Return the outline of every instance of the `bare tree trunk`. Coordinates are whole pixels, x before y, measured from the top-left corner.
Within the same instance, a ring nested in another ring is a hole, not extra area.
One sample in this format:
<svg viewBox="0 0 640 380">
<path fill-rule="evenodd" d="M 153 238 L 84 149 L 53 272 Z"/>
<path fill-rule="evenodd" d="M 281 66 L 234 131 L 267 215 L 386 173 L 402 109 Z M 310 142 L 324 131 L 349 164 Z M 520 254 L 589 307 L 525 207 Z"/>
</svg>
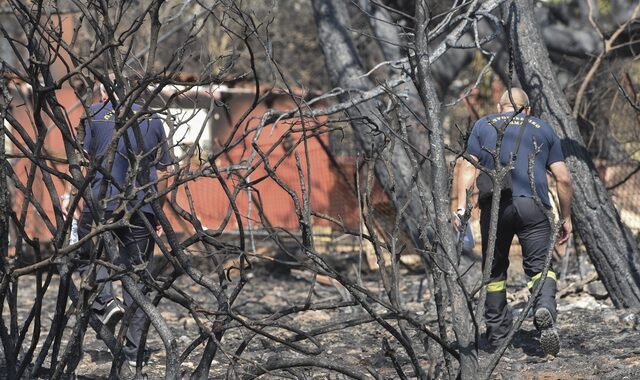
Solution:
<svg viewBox="0 0 640 380">
<path fill-rule="evenodd" d="M 316 23 L 330 78 L 333 85 L 354 92 L 365 91 L 373 87 L 369 79 L 363 76 L 364 72 L 360 57 L 344 21 L 348 13 L 344 2 L 332 0 L 328 1 L 313 0 L 312 2 L 316 18 Z M 404 147 L 396 147 L 392 152 L 387 166 L 382 160 L 375 160 L 375 173 L 380 183 L 393 200 L 396 210 L 405 210 L 404 224 L 417 248 L 424 248 L 425 229 L 427 225 L 426 212 L 432 213 L 432 199 L 426 199 L 428 210 L 417 194 L 427 196 L 427 192 L 423 191 L 426 184 L 424 173 L 414 173 L 411 160 Z M 384 125 L 384 120 L 372 101 L 349 109 L 356 140 L 360 149 L 370 158 L 374 157 L 383 150 L 388 127 Z M 344 100 L 353 95 L 348 92 L 343 96 Z"/>
<path fill-rule="evenodd" d="M 473 317 L 471 308 L 461 287 L 454 263 L 458 262 L 456 244 L 450 221 L 450 202 L 449 173 L 444 150 L 444 135 L 440 112 L 440 102 L 431 76 L 427 42 L 427 27 L 430 16 L 429 11 L 425 3 L 419 1 L 416 6 L 416 34 L 415 39 L 416 59 L 411 61 L 416 64 L 417 79 L 416 84 L 423 104 L 426 110 L 429 125 L 430 145 L 430 155 L 432 166 L 432 179 L 434 199 L 436 234 L 439 240 L 435 245 L 437 258 L 443 265 L 442 268 L 450 297 L 452 324 L 457 340 L 460 352 L 460 379 L 472 379 L 478 374 L 477 352 L 475 348 L 475 336 L 476 330 L 472 322 Z"/>
<path fill-rule="evenodd" d="M 4 261 L 8 254 L 10 210 L 8 184 L 7 180 L 8 174 L 5 170 L 6 153 L 5 150 L 5 115 L 8 109 L 10 103 L 10 99 L 4 75 L 4 64 L 0 68 L 0 260 Z"/>
<path fill-rule="evenodd" d="M 398 133 L 389 121 L 390 110 L 383 110 L 383 105 L 374 100 L 352 107 L 347 111 L 359 149 L 364 152 L 366 160 L 371 160 L 377 178 L 391 201 L 415 247 L 422 251 L 429 245 L 428 241 L 433 238 L 433 229 L 426 213 L 433 215 L 433 204 L 432 197 L 428 189 L 425 163 L 427 159 L 416 146 L 420 146 L 419 135 L 415 134 L 411 139 L 416 141 L 405 141 L 406 133 L 398 132 L 404 136 L 399 138 Z M 366 91 L 373 87 L 371 82 L 364 74 L 363 65 L 347 26 L 346 18 L 348 12 L 344 2 L 340 0 L 312 0 L 318 32 L 332 85 L 346 90 L 341 100 L 345 101 L 362 91 Z M 399 339 L 410 358 L 417 378 L 428 378 L 417 360 L 412 346 L 404 339 Z M 387 287 L 388 281 L 384 281 L 392 306 L 401 307 L 399 293 Z M 396 337 L 406 336 L 406 327 L 404 322 L 399 322 L 399 327 L 402 334 Z"/>
<path fill-rule="evenodd" d="M 1 283 L 0 288 L 3 293 L 8 292 L 9 287 L 10 269 L 8 254 L 10 211 L 11 211 L 9 199 L 8 184 L 7 180 L 8 176 L 5 166 L 6 159 L 5 150 L 5 116 L 10 103 L 10 98 L 5 77 L 5 72 L 4 63 L 0 67 L 0 269 Z M 16 361 L 13 355 L 14 351 L 12 346 L 16 343 L 14 337 L 10 336 L 3 321 L 0 321 L 0 334 L 2 341 L 4 361 L 7 366 L 7 376 L 15 376 L 15 369 Z M 10 296 L 7 300 L 9 303 Z"/>
<path fill-rule="evenodd" d="M 370 15 L 367 19 L 379 45 L 385 60 L 391 62 L 403 62 L 390 71 L 390 75 L 411 75 L 411 68 L 409 62 L 403 59 L 407 54 L 406 49 L 407 41 L 402 40 L 403 30 L 399 25 L 395 25 L 388 10 L 368 0 L 360 0 L 360 6 L 366 13 Z M 398 86 L 393 95 L 402 100 L 405 106 L 398 109 L 399 118 L 407 124 L 407 134 L 413 146 L 421 152 L 428 152 L 429 148 L 428 133 L 424 127 L 425 115 L 417 89 L 412 81 L 408 81 Z M 465 68 L 471 60 L 461 64 L 452 70 L 442 70 L 447 73 L 440 74 L 440 78 L 436 78 L 437 74 L 433 74 L 437 85 L 439 99 L 443 98 L 450 81 L 446 81 L 447 75 L 454 71 L 458 74 L 457 67 Z M 447 59 L 454 49 L 448 49 L 434 64 Z M 429 162 L 424 162 L 425 173 L 430 173 Z"/>
<path fill-rule="evenodd" d="M 572 217 L 576 230 L 585 244 L 588 253 L 616 307 L 640 307 L 640 268 L 638 247 L 630 231 L 623 223 L 607 191 L 598 177 L 596 170 L 580 134 L 576 120 L 571 115 L 571 109 L 556 81 L 535 19 L 532 1 L 511 1 L 508 8 L 508 21 L 509 33 L 513 40 L 517 73 L 524 88 L 530 96 L 534 110 L 555 129 L 561 139 L 563 151 L 572 175 L 574 190 Z"/>
</svg>

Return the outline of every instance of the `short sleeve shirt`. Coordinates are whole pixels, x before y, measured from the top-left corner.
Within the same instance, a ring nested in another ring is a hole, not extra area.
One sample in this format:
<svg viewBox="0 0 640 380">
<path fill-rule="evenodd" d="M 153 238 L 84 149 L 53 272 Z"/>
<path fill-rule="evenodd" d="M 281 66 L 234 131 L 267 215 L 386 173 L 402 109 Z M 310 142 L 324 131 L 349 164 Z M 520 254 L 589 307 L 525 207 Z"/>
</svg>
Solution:
<svg viewBox="0 0 640 380">
<path fill-rule="evenodd" d="M 539 151 L 534 157 L 533 173 L 536 193 L 540 199 L 547 207 L 551 207 L 546 171 L 552 163 L 564 160 L 560 142 L 556 133 L 545 121 L 530 115 L 527 121 L 517 153 L 511 174 L 512 178 L 512 189 L 514 197 L 533 197 L 533 192 L 529 180 L 529 156 L 535 152 L 537 147 Z M 511 154 L 515 147 L 519 130 L 523 125 L 526 115 L 521 114 L 514 116 L 512 112 L 488 115 L 480 119 L 474 124 L 469 138 L 466 152 L 477 157 L 481 165 L 489 169 L 494 169 L 493 156 L 488 152 L 496 149 L 497 132 L 496 127 L 502 127 L 504 123 L 508 123 L 500 151 L 500 159 L 503 166 L 508 164 Z"/>
<path fill-rule="evenodd" d="M 107 189 L 104 195 L 105 199 L 111 198 L 121 193 L 120 189 L 127 191 L 127 187 L 132 185 L 139 187 L 144 180 L 138 173 L 131 173 L 130 161 L 133 154 L 147 154 L 149 166 L 148 183 L 154 183 L 157 179 L 157 168 L 167 167 L 172 162 L 162 121 L 157 114 L 142 116 L 137 123 L 142 140 L 140 148 L 136 137 L 136 133 L 133 127 L 129 127 L 126 132 L 118 139 L 116 152 L 111 172 L 111 181 L 98 170 L 91 184 L 94 197 L 98 199 L 103 181 L 107 180 Z M 85 122 L 85 134 L 83 146 L 89 157 L 94 162 L 99 162 L 105 171 L 107 163 L 105 156 L 116 132 L 116 112 L 111 102 L 91 105 L 88 116 Z M 137 191 L 133 200 L 127 200 L 129 208 L 141 200 L 150 192 L 155 192 L 155 187 L 151 186 L 145 190 Z M 106 211 L 113 211 L 120 201 L 114 199 L 107 203 Z M 143 212 L 153 214 L 151 204 L 147 204 L 140 207 Z M 134 113 L 140 109 L 139 105 L 135 105 L 131 108 Z M 82 212 L 90 212 L 89 208 L 85 207 Z M 144 164 L 140 163 L 136 166 L 142 168 Z M 133 178 L 134 183 L 130 183 Z"/>
</svg>

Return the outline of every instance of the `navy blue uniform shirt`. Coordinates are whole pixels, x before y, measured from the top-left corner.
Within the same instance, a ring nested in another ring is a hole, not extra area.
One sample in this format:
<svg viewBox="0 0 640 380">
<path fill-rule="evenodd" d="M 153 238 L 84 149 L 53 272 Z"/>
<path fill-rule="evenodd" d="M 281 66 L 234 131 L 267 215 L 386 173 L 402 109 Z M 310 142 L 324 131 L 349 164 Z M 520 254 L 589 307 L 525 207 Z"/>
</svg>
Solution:
<svg viewBox="0 0 640 380">
<path fill-rule="evenodd" d="M 559 140 L 556 134 L 550 126 L 542 120 L 530 115 L 520 144 L 512 172 L 512 191 L 514 197 L 534 197 L 529 181 L 528 165 L 529 155 L 535 151 L 534 142 L 540 148 L 540 152 L 535 156 L 534 165 L 534 178 L 537 195 L 547 207 L 551 207 L 546 171 L 552 163 L 564 160 Z M 493 170 L 494 166 L 493 156 L 484 149 L 494 150 L 496 147 L 497 131 L 490 122 L 499 127 L 513 118 L 506 130 L 500 152 L 500 160 L 503 165 L 508 165 L 510 154 L 514 149 L 518 134 L 526 115 L 522 114 L 513 117 L 513 112 L 488 115 L 480 119 L 474 124 L 468 142 L 467 153 L 478 157 L 480 165 Z"/>
<path fill-rule="evenodd" d="M 103 160 L 101 164 L 104 168 L 107 163 L 104 157 L 115 133 L 115 111 L 111 102 L 92 104 L 85 125 L 84 149 L 92 160 Z M 141 152 L 150 153 L 148 161 L 151 163 L 149 171 L 149 183 L 153 183 L 158 179 L 156 169 L 165 167 L 171 164 L 171 159 L 162 121 L 156 114 L 151 116 L 147 115 L 138 120 L 139 129 L 143 139 Z M 117 150 L 111 172 L 114 181 L 124 190 L 127 186 L 127 178 L 137 178 L 136 173 L 128 174 L 130 168 L 126 142 L 123 134 L 118 141 Z M 91 183 L 93 195 L 97 200 L 104 176 L 98 171 Z M 137 141 L 133 126 L 128 128 L 126 133 L 133 153 L 138 152 Z M 120 193 L 116 186 L 110 182 L 107 187 L 105 197 L 109 198 Z M 155 191 L 155 186 L 145 191 L 139 190 L 136 195 L 137 201 L 142 200 L 147 193 Z M 107 203 L 106 211 L 112 211 L 117 207 L 118 201 L 114 200 Z M 153 214 L 151 205 L 147 204 L 141 207 L 141 211 Z M 135 105 L 131 108 L 134 113 L 142 107 Z M 82 212 L 90 212 L 89 208 L 85 206 Z M 140 186 L 139 182 L 134 186 Z"/>
</svg>

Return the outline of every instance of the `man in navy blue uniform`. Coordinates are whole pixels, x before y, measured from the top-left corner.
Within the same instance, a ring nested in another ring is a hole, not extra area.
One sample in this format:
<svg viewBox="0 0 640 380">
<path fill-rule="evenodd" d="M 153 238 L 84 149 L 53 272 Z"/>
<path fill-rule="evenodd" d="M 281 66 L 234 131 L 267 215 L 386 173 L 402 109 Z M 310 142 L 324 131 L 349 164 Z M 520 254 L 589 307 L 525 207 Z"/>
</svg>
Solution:
<svg viewBox="0 0 640 380">
<path fill-rule="evenodd" d="M 495 249 L 485 304 L 486 336 L 492 348 L 498 347 L 506 337 L 512 325 L 512 314 L 507 304 L 506 291 L 507 270 L 509 265 L 509 251 L 514 235 L 518 236 L 522 249 L 524 272 L 530 279 L 528 286 L 531 290 L 540 279 L 545 267 L 552 229 L 542 207 L 551 209 L 547 179 L 547 170 L 556 178 L 559 206 L 559 212 L 562 223 L 558 243 L 563 244 L 569 239 L 572 229 L 570 216 L 572 189 L 570 174 L 564 160 L 559 139 L 551 127 L 541 119 L 532 116 L 527 94 L 521 88 L 513 88 L 504 93 L 497 106 L 498 113 L 482 117 L 474 125 L 469 138 L 466 153 L 483 168 L 494 169 L 494 161 L 490 151 L 496 150 L 497 128 L 506 126 L 499 157 L 503 166 L 509 166 L 510 157 L 516 159 L 501 192 Z M 487 256 L 487 251 L 492 194 L 492 184 L 486 173 L 478 175 L 479 169 L 464 159 L 459 172 L 457 194 L 458 217 L 467 214 L 467 189 L 472 188 L 476 179 L 479 191 L 478 204 L 481 212 L 480 221 L 482 240 L 483 258 Z M 560 347 L 559 337 L 554 325 L 556 318 L 556 274 L 550 267 L 538 296 L 534 301 L 534 324 L 541 333 L 540 342 L 545 354 L 557 355 Z M 533 174 L 534 188 L 530 185 L 529 158 L 534 153 Z M 460 226 L 459 218 L 454 218 L 456 227 Z M 541 204 L 535 201 L 536 196 Z"/>
<path fill-rule="evenodd" d="M 162 120 L 155 114 L 143 113 L 139 105 L 133 105 L 130 113 L 136 122 L 124 123 L 126 131 L 118 136 L 116 117 L 121 109 L 110 102 L 105 87 L 101 85 L 101 101 L 90 106 L 87 117 L 83 120 L 84 134 L 83 146 L 91 165 L 98 168 L 91 182 L 93 202 L 85 202 L 78 226 L 78 235 L 80 239 L 90 232 L 100 210 L 104 211 L 100 222 L 111 220 L 117 221 L 131 211 L 130 226 L 118 228 L 113 231 L 118 243 L 118 255 L 114 263 L 128 271 L 143 267 L 152 257 L 155 245 L 151 234 L 161 232 L 149 198 L 165 191 L 167 184 L 165 179 L 159 180 L 172 162 Z M 95 279 L 104 285 L 92 305 L 93 310 L 107 327 L 113 332 L 124 311 L 113 292 L 108 269 L 99 265 Z M 135 366 L 142 330 L 147 316 L 139 306 L 130 321 L 123 350 L 126 362 Z M 80 249 L 80 259 L 90 260 L 93 244 L 89 242 Z M 117 145 L 112 167 L 108 168 L 108 150 L 116 138 Z M 124 290 L 124 309 L 136 305 L 129 293 Z M 151 226 L 156 226 L 156 232 L 145 227 L 145 218 Z M 90 267 L 86 265 L 79 270 L 84 274 Z M 108 260 L 106 253 L 102 253 L 102 260 Z M 160 196 L 160 205 L 164 204 L 164 196 Z"/>
</svg>

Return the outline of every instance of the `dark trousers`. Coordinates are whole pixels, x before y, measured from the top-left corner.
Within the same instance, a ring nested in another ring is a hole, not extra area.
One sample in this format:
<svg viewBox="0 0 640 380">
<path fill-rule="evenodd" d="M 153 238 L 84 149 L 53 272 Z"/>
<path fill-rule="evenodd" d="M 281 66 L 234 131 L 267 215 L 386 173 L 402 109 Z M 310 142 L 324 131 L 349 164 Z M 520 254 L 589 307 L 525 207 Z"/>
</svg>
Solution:
<svg viewBox="0 0 640 380">
<path fill-rule="evenodd" d="M 152 258 L 155 244 L 151 233 L 144 225 L 142 218 L 135 213 L 130 220 L 131 227 L 118 228 L 114 232 L 118 245 L 118 254 L 114 264 L 125 268 L 129 271 L 133 271 L 134 267 L 147 262 Z M 140 307 L 138 307 L 129 323 L 124 350 L 125 356 L 129 359 L 135 359 L 140 343 L 142 332 L 146 319 L 146 315 Z M 92 308 L 98 312 L 102 311 L 108 303 L 115 299 L 111 282 L 107 280 L 110 275 L 109 270 L 102 266 L 98 266 L 96 277 L 97 282 L 104 285 L 93 303 Z M 91 231 L 93 220 L 91 213 L 82 213 L 78 226 L 78 235 L 80 239 L 85 236 Z M 94 245 L 89 241 L 80 250 L 80 259 L 88 260 Z M 123 289 L 124 307 L 128 310 L 135 302 L 127 291 Z M 144 215 L 153 227 L 156 223 L 155 215 L 146 213 Z M 83 275 L 89 270 L 90 264 L 79 266 L 79 274 Z M 102 260 L 108 260 L 108 255 L 103 251 Z M 142 283 L 137 286 L 142 290 Z M 107 214 L 105 220 L 112 216 Z"/>
<path fill-rule="evenodd" d="M 487 336 L 491 345 L 498 345 L 507 335 L 512 323 L 512 314 L 507 304 L 506 293 L 506 282 L 509 263 L 509 251 L 514 235 L 517 235 L 522 249 L 524 272 L 531 280 L 528 285 L 530 290 L 537 283 L 544 269 L 550 242 L 552 230 L 551 226 L 543 211 L 532 198 L 503 196 L 500 203 L 494 256 L 490 276 L 485 304 L 485 318 L 487 326 Z M 534 302 L 534 311 L 541 307 L 546 307 L 556 319 L 556 283 L 555 274 L 550 268 L 541 290 Z M 480 202 L 481 215 L 480 222 L 482 241 L 483 263 L 485 262 L 489 235 L 491 204 L 490 199 Z"/>
</svg>

